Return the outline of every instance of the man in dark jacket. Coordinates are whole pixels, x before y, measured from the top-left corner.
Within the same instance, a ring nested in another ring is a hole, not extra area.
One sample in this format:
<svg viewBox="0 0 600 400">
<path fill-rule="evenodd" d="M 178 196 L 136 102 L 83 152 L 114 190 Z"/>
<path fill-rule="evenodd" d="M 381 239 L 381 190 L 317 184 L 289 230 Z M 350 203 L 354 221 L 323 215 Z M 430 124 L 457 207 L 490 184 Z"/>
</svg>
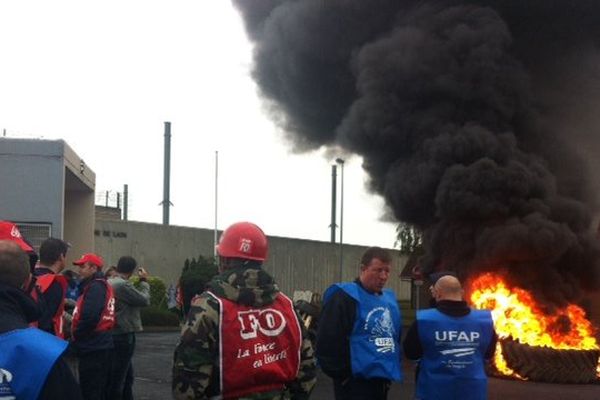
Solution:
<svg viewBox="0 0 600 400">
<path fill-rule="evenodd" d="M 73 316 L 71 332 L 73 344 L 79 359 L 79 378 L 84 399 L 103 400 L 108 399 L 108 389 L 113 352 L 113 344 L 111 330 L 115 323 L 115 302 L 112 290 L 101 271 L 103 264 L 103 259 L 92 252 L 84 255 L 73 263 L 79 267 L 79 274 L 82 279 L 81 286 L 82 293 L 79 298 Z"/>
<path fill-rule="evenodd" d="M 416 320 L 409 329 L 403 343 L 404 352 L 407 358 L 419 361 L 419 372 L 417 376 L 417 388 L 416 399 L 438 399 L 451 400 L 466 399 L 481 400 L 486 399 L 487 381 L 484 369 L 484 361 L 493 357 L 496 341 L 496 337 L 490 312 L 486 310 L 471 310 L 463 299 L 463 292 L 460 282 L 455 276 L 445 275 L 437 279 L 431 291 L 436 301 L 436 307 L 418 311 Z"/>
<path fill-rule="evenodd" d="M 308 399 L 316 380 L 316 367 L 311 343 L 293 307 L 291 300 L 280 292 L 272 278 L 261 267 L 267 256 L 267 238 L 259 227 L 246 221 L 231 226 L 222 233 L 217 250 L 220 258 L 220 273 L 208 285 L 208 290 L 192 300 L 190 311 L 174 356 L 172 388 L 174 399 L 205 399 L 210 398 L 278 400 L 289 398 L 296 400 Z"/>
<path fill-rule="evenodd" d="M 401 317 L 395 294 L 384 287 L 389 277 L 391 258 L 387 250 L 377 247 L 371 247 L 365 251 L 361 259 L 360 276 L 353 282 L 335 284 L 328 288 L 323 296 L 324 304 L 319 323 L 316 354 L 323 372 L 333 379 L 335 400 L 386 400 L 391 381 L 400 381 L 402 376 L 400 342 L 401 334 Z"/>
<path fill-rule="evenodd" d="M 79 387 L 62 356 L 67 346 L 66 342 L 35 328 L 28 328 L 30 322 L 38 318 L 39 312 L 37 305 L 25 292 L 30 276 L 28 257 L 14 242 L 0 241 L 0 316 L 0 349 L 0 393 L 3 398 L 14 398 L 28 400 L 81 399 Z"/>
<path fill-rule="evenodd" d="M 65 338 L 63 327 L 63 315 L 65 304 L 66 291 L 68 285 L 66 277 L 61 274 L 66 265 L 66 256 L 68 248 L 68 244 L 60 239 L 52 238 L 48 238 L 41 243 L 39 254 L 39 264 L 35 269 L 33 274 L 36 278 L 36 284 L 42 294 L 41 300 L 44 304 L 44 310 L 38 323 L 40 329 L 57 336 L 61 338 Z"/>
</svg>

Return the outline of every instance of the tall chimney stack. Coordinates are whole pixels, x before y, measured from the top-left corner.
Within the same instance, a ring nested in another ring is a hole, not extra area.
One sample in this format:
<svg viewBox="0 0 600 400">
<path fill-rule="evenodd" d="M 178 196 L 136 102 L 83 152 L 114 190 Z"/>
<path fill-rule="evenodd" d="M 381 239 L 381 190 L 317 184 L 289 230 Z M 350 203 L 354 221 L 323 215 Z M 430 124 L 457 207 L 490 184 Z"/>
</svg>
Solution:
<svg viewBox="0 0 600 400">
<path fill-rule="evenodd" d="M 123 200 L 123 220 L 127 221 L 128 219 L 128 184 L 125 184 L 124 186 L 123 195 L 124 199 Z"/>
</svg>

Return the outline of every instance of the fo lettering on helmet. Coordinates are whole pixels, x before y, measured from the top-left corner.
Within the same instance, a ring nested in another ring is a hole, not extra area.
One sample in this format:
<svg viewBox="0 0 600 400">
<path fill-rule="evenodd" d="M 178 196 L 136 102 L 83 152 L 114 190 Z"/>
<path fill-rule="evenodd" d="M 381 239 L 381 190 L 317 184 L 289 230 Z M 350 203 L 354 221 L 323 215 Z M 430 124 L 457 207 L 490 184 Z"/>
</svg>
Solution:
<svg viewBox="0 0 600 400">
<path fill-rule="evenodd" d="M 241 334 L 242 339 L 251 339 L 256 338 L 259 332 L 267 336 L 276 336 L 280 334 L 286 326 L 287 323 L 282 313 L 274 309 L 270 309 L 242 311 L 238 312 L 238 319 L 241 325 L 240 336 Z"/>
<path fill-rule="evenodd" d="M 20 238 L 22 237 L 19 230 L 18 229 L 15 224 L 15 226 L 12 227 L 11 232 L 11 236 L 15 237 L 16 238 Z"/>
</svg>

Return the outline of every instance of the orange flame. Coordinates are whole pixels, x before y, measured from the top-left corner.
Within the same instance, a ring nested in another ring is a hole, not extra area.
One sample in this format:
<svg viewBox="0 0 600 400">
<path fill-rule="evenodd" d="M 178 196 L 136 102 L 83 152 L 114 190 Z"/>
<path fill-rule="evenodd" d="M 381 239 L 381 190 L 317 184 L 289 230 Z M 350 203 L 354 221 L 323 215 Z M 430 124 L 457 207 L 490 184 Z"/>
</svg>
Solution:
<svg viewBox="0 0 600 400">
<path fill-rule="evenodd" d="M 530 346 L 547 347 L 556 349 L 595 350 L 600 348 L 594 335 L 595 331 L 590 321 L 586 319 L 584 310 L 573 304 L 558 310 L 552 315 L 545 314 L 529 292 L 517 287 L 509 288 L 501 277 L 487 272 L 473 280 L 470 284 L 470 300 L 475 308 L 491 310 L 496 332 L 500 339 L 511 338 L 519 342 Z M 498 343 L 495 354 L 495 366 L 502 374 L 526 380 L 510 369 L 502 355 L 500 344 Z M 600 378 L 600 363 L 597 371 Z"/>
</svg>

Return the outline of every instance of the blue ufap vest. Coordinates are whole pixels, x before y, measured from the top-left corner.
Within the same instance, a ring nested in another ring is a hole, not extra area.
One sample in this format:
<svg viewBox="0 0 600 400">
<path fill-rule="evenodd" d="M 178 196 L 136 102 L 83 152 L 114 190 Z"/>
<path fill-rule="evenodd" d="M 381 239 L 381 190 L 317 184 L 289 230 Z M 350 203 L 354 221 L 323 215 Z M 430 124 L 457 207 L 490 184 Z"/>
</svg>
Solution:
<svg viewBox="0 0 600 400">
<path fill-rule="evenodd" d="M 491 341 L 493 332 L 493 324 L 491 313 L 486 310 L 472 310 L 468 315 L 461 317 L 451 317 L 435 309 L 417 311 L 417 322 L 419 338 L 424 352 L 420 364 L 420 369 L 417 381 L 417 398 L 425 400 L 453 400 L 457 399 L 466 400 L 484 400 L 487 396 L 487 377 L 484 370 L 484 355 Z"/>
<path fill-rule="evenodd" d="M 48 374 L 57 360 L 66 349 L 69 343 L 52 335 L 34 328 L 14 330 L 0 335 L 0 384 L 0 398 L 10 398 L 15 397 L 19 400 L 33 400 L 37 399 L 45 383 Z"/>
<path fill-rule="evenodd" d="M 355 282 L 335 284 L 328 288 L 324 295 L 325 302 L 338 290 L 342 290 L 355 300 L 357 304 L 356 320 L 350 338 L 351 369 L 354 376 L 365 378 L 382 378 L 397 381 L 402 381 L 401 354 L 399 339 L 401 335 L 401 317 L 396 298 L 392 290 L 384 289 L 381 295 L 371 294 Z"/>
</svg>

